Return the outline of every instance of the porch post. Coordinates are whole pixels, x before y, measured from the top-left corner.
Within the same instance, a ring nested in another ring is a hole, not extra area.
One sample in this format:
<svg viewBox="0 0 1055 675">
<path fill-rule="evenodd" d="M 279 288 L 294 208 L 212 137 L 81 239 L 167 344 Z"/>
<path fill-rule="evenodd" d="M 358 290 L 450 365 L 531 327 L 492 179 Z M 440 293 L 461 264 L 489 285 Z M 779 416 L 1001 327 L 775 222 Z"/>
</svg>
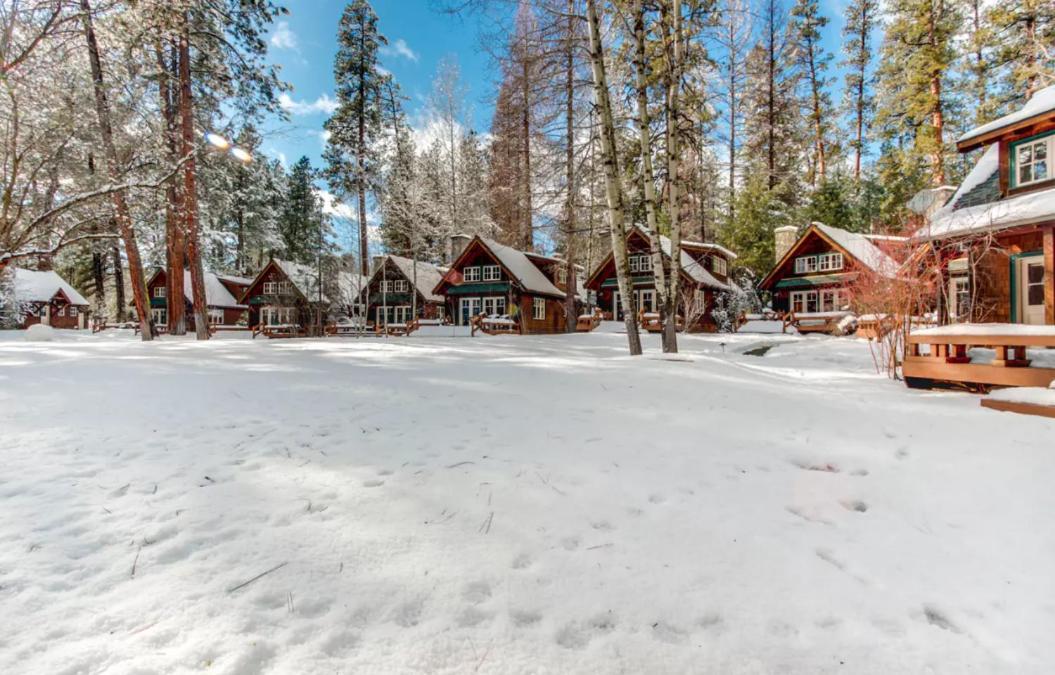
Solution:
<svg viewBox="0 0 1055 675">
<path fill-rule="evenodd" d="M 1049 325 L 1055 325 L 1055 226 L 1050 226 L 1044 230 L 1043 240 L 1044 262 L 1044 292 L 1045 314 L 1045 323 Z"/>
<path fill-rule="evenodd" d="M 50 325 L 51 321 L 51 306 L 50 302 L 46 303 L 44 308 L 45 310 L 41 323 L 45 325 Z"/>
</svg>

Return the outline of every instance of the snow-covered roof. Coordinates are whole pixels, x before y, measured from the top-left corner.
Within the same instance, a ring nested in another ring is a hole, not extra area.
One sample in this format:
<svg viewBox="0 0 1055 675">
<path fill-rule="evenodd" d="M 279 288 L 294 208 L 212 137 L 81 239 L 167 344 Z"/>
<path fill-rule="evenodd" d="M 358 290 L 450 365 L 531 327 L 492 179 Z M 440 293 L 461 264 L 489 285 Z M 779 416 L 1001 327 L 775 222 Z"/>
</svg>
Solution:
<svg viewBox="0 0 1055 675">
<path fill-rule="evenodd" d="M 811 224 L 862 264 L 875 272 L 888 276 L 896 275 L 900 265 L 892 258 L 876 246 L 868 236 L 833 227 L 819 222 L 815 222 Z"/>
<path fill-rule="evenodd" d="M 984 186 L 994 180 L 999 170 L 999 144 L 995 143 L 988 147 L 948 203 L 934 213 L 929 222 L 914 234 L 913 239 L 922 241 L 952 237 L 985 231 L 1004 229 L 1051 219 L 1055 216 L 1055 188 L 1040 190 L 1001 199 L 999 194 L 977 196 L 976 190 L 986 193 L 991 191 Z"/>
<path fill-rule="evenodd" d="M 219 276 L 211 272 L 204 272 L 204 281 L 207 306 L 244 309 L 245 305 L 239 304 L 237 300 L 221 282 Z M 184 294 L 188 302 L 193 302 L 193 289 L 191 283 L 190 270 L 184 270 Z"/>
<path fill-rule="evenodd" d="M 721 254 L 730 260 L 734 260 L 738 258 L 737 254 L 726 248 L 716 243 L 691 241 L 687 240 L 682 240 L 682 245 L 688 247 L 709 249 Z"/>
<path fill-rule="evenodd" d="M 355 304 L 356 300 L 361 294 L 364 289 L 368 286 L 370 277 L 349 271 L 340 271 L 337 275 L 338 290 L 341 298 L 341 303 L 351 304 Z"/>
<path fill-rule="evenodd" d="M 719 281 L 707 270 L 704 264 L 691 256 L 685 249 L 681 249 L 680 254 L 680 266 L 693 280 L 702 285 L 721 290 L 729 290 L 729 285 Z M 664 254 L 669 258 L 672 250 L 672 241 L 667 237 L 661 234 L 660 239 L 661 248 Z"/>
<path fill-rule="evenodd" d="M 539 269 L 524 252 L 482 237 L 479 239 L 491 252 L 523 288 L 528 292 L 560 297 L 564 297 L 565 293 L 556 287 Z"/>
<path fill-rule="evenodd" d="M 331 302 L 324 289 L 320 295 L 319 277 L 318 270 L 312 266 L 278 259 L 272 259 L 309 302 L 320 301 L 326 303 Z"/>
<path fill-rule="evenodd" d="M 426 300 L 433 302 L 443 302 L 443 296 L 433 294 L 433 291 L 449 269 L 422 261 L 417 261 L 416 268 L 417 288 Z M 387 256 L 413 285 L 415 277 L 415 261 L 412 259 L 394 255 Z"/>
<path fill-rule="evenodd" d="M 54 271 L 37 271 L 20 268 L 14 268 L 14 291 L 16 300 L 20 302 L 48 302 L 61 290 L 72 304 L 85 306 L 89 304 L 87 300 L 67 282 Z"/>
<path fill-rule="evenodd" d="M 253 278 L 224 274 L 215 274 L 221 280 L 240 285 L 247 286 L 252 285 Z"/>
<path fill-rule="evenodd" d="M 983 136 L 989 133 L 1015 125 L 1040 115 L 1055 111 L 1055 85 L 1051 85 L 1034 93 L 1026 104 L 1019 110 L 968 131 L 957 140 L 958 144 Z"/>
</svg>

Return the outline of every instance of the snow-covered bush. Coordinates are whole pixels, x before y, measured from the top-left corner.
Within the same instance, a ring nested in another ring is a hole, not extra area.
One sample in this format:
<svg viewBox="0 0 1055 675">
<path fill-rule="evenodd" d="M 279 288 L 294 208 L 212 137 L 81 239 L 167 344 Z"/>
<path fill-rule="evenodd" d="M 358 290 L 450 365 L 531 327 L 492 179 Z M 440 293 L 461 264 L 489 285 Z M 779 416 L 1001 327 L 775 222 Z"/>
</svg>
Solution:
<svg viewBox="0 0 1055 675">
<path fill-rule="evenodd" d="M 734 332 L 739 328 L 741 318 L 746 314 L 757 312 L 761 308 L 761 303 L 754 285 L 754 280 L 751 275 L 745 273 L 736 278 L 731 277 L 729 281 L 730 290 L 717 293 L 711 315 L 717 326 L 719 332 Z"/>
<path fill-rule="evenodd" d="M 55 340 L 55 329 L 50 326 L 42 324 L 34 324 L 25 331 L 24 340 L 32 342 L 46 342 Z"/>
<path fill-rule="evenodd" d="M 16 306 L 16 301 L 14 291 L 14 281 L 13 268 L 0 270 L 0 329 L 10 329 L 16 327 L 19 319 L 19 312 Z"/>
</svg>

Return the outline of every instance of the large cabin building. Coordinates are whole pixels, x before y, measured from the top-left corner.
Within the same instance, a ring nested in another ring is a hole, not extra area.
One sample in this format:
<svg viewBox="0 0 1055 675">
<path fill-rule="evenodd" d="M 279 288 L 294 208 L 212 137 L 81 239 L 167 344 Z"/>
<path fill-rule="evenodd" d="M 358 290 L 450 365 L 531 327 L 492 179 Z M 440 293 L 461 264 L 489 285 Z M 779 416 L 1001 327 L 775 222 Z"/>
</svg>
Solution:
<svg viewBox="0 0 1055 675">
<path fill-rule="evenodd" d="M 507 318 L 515 323 L 518 332 L 525 334 L 561 333 L 565 330 L 566 262 L 561 259 L 518 250 L 478 236 L 471 238 L 457 235 L 453 247 L 455 258 L 450 268 L 433 290 L 433 294 L 444 297 L 445 310 L 456 325 L 469 325 L 473 318 L 482 315 Z"/>
<path fill-rule="evenodd" d="M 77 290 L 54 271 L 37 271 L 20 268 L 8 268 L 13 275 L 13 295 L 17 328 L 25 329 L 34 324 L 43 324 L 62 329 L 86 329 L 89 310 L 89 303 Z"/>
<path fill-rule="evenodd" d="M 362 303 L 365 307 L 367 323 L 374 325 L 405 324 L 414 318 L 443 320 L 445 316 L 445 298 L 434 291 L 448 270 L 430 263 L 388 254 L 379 259 L 362 292 Z M 415 306 L 417 314 L 412 317 Z"/>
<path fill-rule="evenodd" d="M 304 331 L 313 326 L 321 326 L 333 302 L 323 287 L 318 270 L 308 265 L 272 258 L 249 284 L 241 299 L 248 308 L 248 324 L 250 328 L 278 327 Z"/>
<path fill-rule="evenodd" d="M 759 284 L 759 289 L 771 293 L 773 310 L 798 315 L 848 311 L 852 309 L 853 285 L 863 274 L 893 277 L 899 272 L 899 262 L 887 251 L 905 246 L 905 238 L 855 233 L 814 221 L 799 236 L 795 226 L 780 227 L 775 232 L 777 261 L 774 267 Z"/>
<path fill-rule="evenodd" d="M 1022 109 L 967 132 L 956 143 L 961 153 L 985 150 L 950 200 L 937 210 L 913 236 L 940 265 L 943 292 L 939 294 L 939 316 L 943 323 L 974 322 L 1055 325 L 1055 115 L 1055 85 L 1036 92 Z"/>
<path fill-rule="evenodd" d="M 210 326 L 248 326 L 247 306 L 238 301 L 252 282 L 250 278 L 204 272 L 206 304 Z M 159 267 L 147 281 L 147 293 L 150 300 L 151 315 L 155 326 L 163 329 L 168 325 L 169 305 L 166 270 Z M 194 330 L 193 295 L 190 271 L 184 270 L 183 288 L 184 292 L 184 315 L 188 330 Z"/>
<path fill-rule="evenodd" d="M 678 314 L 689 319 L 687 329 L 691 332 L 715 332 L 718 327 L 712 314 L 717 296 L 721 293 L 731 290 L 729 276 L 736 254 L 717 244 L 682 240 L 680 262 L 682 276 L 679 284 L 684 296 Z M 628 259 L 635 304 L 641 314 L 655 313 L 659 310 L 653 274 L 653 260 L 650 254 L 650 241 L 647 231 L 635 226 L 627 234 Z M 586 288 L 596 294 L 597 303 L 607 320 L 623 320 L 623 311 L 619 293 L 614 258 L 611 251 L 595 268 L 585 284 Z M 669 270 L 671 245 L 669 238 L 661 235 L 660 242 L 665 267 Z"/>
</svg>

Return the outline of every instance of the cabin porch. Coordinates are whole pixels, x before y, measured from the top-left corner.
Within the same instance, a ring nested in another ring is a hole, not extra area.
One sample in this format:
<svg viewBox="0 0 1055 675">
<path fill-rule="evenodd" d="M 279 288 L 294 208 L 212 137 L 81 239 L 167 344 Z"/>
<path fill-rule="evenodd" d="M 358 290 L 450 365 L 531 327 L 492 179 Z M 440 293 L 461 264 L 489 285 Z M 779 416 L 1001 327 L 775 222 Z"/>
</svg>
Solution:
<svg viewBox="0 0 1055 675">
<path fill-rule="evenodd" d="M 1055 379 L 1055 326 L 1026 326 L 1007 324 L 963 324 L 920 330 L 908 336 L 903 371 L 906 383 L 911 388 L 927 388 L 938 382 L 963 385 L 973 389 L 986 390 L 992 387 L 1048 387 Z"/>
</svg>

